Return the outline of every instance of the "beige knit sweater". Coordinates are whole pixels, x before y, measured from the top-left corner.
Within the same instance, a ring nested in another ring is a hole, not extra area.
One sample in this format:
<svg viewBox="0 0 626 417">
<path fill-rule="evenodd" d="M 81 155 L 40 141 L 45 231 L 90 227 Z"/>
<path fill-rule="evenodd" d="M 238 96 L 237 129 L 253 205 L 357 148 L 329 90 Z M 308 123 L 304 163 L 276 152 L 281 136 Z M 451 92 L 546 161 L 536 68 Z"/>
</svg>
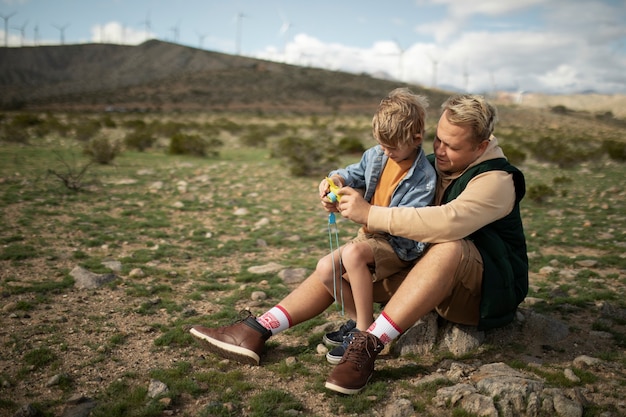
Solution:
<svg viewBox="0 0 626 417">
<path fill-rule="evenodd" d="M 369 212 L 367 228 L 373 231 L 380 231 L 424 242 L 438 243 L 462 239 L 484 226 L 507 215 L 513 208 L 515 200 L 515 191 L 512 175 L 503 171 L 490 171 L 479 175 L 471 179 L 464 191 L 455 200 L 443 205 L 439 205 L 445 190 L 452 180 L 460 176 L 465 171 L 450 175 L 446 175 L 437 170 L 438 177 L 436 194 L 434 206 L 417 208 L 405 207 L 384 207 L 372 206 Z M 502 150 L 499 146 L 496 138 L 492 136 L 490 143 L 484 153 L 467 168 L 487 160 L 504 157 Z"/>
</svg>

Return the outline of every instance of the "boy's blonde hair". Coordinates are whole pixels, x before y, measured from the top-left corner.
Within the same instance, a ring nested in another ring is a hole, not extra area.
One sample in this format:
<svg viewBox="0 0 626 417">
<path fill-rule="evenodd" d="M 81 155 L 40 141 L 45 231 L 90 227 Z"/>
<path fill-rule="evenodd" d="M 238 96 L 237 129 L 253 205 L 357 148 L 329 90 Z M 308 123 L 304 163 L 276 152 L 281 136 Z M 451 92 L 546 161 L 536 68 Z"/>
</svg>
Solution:
<svg viewBox="0 0 626 417">
<path fill-rule="evenodd" d="M 473 95 L 465 94 L 463 95 L 456 95 L 449 98 L 442 104 L 442 112 L 446 112 L 447 120 L 454 125 L 469 126 L 472 130 L 473 138 L 477 144 L 490 138 L 494 130 L 498 118 L 496 108 L 487 102 L 485 98 L 479 95 Z"/>
<path fill-rule="evenodd" d="M 396 147 L 399 145 L 412 145 L 419 134 L 423 140 L 425 137 L 425 125 L 426 109 L 429 105 L 426 97 L 414 94 L 408 88 L 397 88 L 392 91 L 381 101 L 375 114 L 372 120 L 372 130 L 374 138 L 380 143 L 384 145 Z"/>
</svg>

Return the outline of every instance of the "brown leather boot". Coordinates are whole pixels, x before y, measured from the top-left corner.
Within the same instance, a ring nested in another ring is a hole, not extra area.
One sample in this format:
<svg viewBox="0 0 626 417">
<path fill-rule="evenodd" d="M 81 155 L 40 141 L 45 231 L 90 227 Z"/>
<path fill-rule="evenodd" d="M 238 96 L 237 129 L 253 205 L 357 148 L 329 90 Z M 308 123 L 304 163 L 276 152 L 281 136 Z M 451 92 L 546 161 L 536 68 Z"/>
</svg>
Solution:
<svg viewBox="0 0 626 417">
<path fill-rule="evenodd" d="M 371 377 L 374 369 L 374 363 L 377 356 L 384 348 L 383 343 L 373 334 L 362 331 L 354 334 L 342 358 L 332 371 L 326 382 L 325 387 L 329 389 L 340 393 L 352 395 L 358 393 L 364 388 Z"/>
<path fill-rule="evenodd" d="M 210 328 L 198 325 L 194 326 L 190 329 L 190 333 L 195 337 L 209 350 L 223 357 L 235 360 L 244 364 L 259 365 L 260 361 L 260 357 L 266 340 L 272 335 L 271 331 L 259 324 L 254 316 L 247 312 L 248 316 L 238 321 L 233 325 L 216 328 Z"/>
</svg>

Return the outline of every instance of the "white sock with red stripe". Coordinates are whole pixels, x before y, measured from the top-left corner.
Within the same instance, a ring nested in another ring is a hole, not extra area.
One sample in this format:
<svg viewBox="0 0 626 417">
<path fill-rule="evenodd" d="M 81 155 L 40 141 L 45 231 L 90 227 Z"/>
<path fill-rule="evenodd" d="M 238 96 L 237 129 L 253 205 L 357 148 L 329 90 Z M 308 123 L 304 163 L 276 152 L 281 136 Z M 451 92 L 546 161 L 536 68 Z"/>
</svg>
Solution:
<svg viewBox="0 0 626 417">
<path fill-rule="evenodd" d="M 264 327 L 271 331 L 273 336 L 291 327 L 291 319 L 289 315 L 285 309 L 278 305 L 277 305 L 262 315 L 257 317 L 257 321 Z"/>
<path fill-rule="evenodd" d="M 383 311 L 371 326 L 366 331 L 378 337 L 384 345 L 389 343 L 400 335 L 402 331 Z"/>
</svg>

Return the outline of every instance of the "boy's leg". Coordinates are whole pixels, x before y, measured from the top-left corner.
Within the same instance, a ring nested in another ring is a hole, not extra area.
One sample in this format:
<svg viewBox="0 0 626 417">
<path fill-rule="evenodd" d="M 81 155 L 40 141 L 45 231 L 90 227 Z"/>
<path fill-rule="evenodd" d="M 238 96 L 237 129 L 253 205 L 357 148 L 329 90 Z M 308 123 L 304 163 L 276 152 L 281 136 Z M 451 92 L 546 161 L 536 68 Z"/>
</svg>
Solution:
<svg viewBox="0 0 626 417">
<path fill-rule="evenodd" d="M 346 272 L 345 265 L 342 265 L 341 259 L 344 254 L 344 249 L 352 244 L 348 244 L 342 246 L 331 253 L 321 258 L 318 262 L 314 274 L 324 286 L 328 292 L 340 306 L 343 300 L 343 309 L 346 315 L 351 318 L 356 319 L 356 309 L 353 300 L 353 296 L 350 287 L 347 282 L 345 276 Z"/>
<path fill-rule="evenodd" d="M 369 267 L 374 263 L 374 252 L 370 244 L 366 241 L 362 241 L 349 244 L 344 247 L 342 255 L 343 264 L 347 272 L 346 280 L 350 283 L 350 287 L 352 291 L 352 297 L 356 310 L 356 329 L 367 329 L 372 322 L 373 314 L 373 297 L 372 274 Z"/>
</svg>

